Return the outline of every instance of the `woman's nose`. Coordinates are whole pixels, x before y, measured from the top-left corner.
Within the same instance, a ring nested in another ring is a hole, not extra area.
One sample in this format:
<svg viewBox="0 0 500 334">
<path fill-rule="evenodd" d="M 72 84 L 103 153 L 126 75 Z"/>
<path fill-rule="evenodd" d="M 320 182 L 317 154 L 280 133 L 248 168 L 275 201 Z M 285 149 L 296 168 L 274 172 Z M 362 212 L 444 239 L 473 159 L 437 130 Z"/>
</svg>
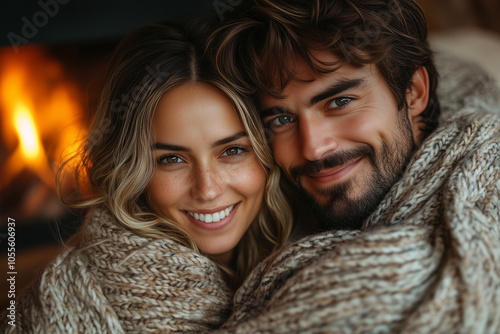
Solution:
<svg viewBox="0 0 500 334">
<path fill-rule="evenodd" d="M 194 182 L 192 189 L 192 197 L 197 200 L 205 202 L 213 201 L 223 194 L 224 190 L 223 180 L 222 175 L 222 171 L 218 170 L 215 166 L 204 166 L 204 167 L 195 169 L 193 172 Z"/>
</svg>

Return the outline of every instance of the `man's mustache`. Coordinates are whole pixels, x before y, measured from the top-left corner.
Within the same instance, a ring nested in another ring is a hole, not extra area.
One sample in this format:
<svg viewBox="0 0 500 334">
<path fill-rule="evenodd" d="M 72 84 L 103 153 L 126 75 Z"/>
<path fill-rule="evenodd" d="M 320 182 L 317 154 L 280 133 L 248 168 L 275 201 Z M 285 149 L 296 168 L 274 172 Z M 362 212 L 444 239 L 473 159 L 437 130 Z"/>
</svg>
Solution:
<svg viewBox="0 0 500 334">
<path fill-rule="evenodd" d="M 312 175 L 320 173 L 323 169 L 327 169 L 341 166 L 349 162 L 363 157 L 368 156 L 373 163 L 375 156 L 373 148 L 367 144 L 362 146 L 348 151 L 343 151 L 335 152 L 320 160 L 313 161 L 309 161 L 302 165 L 296 166 L 290 168 L 290 174 L 293 180 L 299 184 L 300 184 L 300 178 L 305 175 Z"/>
</svg>

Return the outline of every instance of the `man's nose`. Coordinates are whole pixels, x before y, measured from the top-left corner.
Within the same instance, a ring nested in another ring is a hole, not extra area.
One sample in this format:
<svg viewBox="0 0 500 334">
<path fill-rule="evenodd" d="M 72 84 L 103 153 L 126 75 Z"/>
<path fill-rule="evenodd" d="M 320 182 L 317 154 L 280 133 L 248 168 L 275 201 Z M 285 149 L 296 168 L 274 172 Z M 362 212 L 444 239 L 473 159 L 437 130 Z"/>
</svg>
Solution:
<svg viewBox="0 0 500 334">
<path fill-rule="evenodd" d="M 338 141 L 335 136 L 335 130 L 330 125 L 328 121 L 321 117 L 319 117 L 313 114 L 301 119 L 299 123 L 300 138 L 302 147 L 302 153 L 305 159 L 311 161 L 315 161 L 319 160 L 329 152 L 335 150 L 338 146 Z"/>
<path fill-rule="evenodd" d="M 204 166 L 200 166 L 199 168 L 195 168 L 193 171 L 194 184 L 191 190 L 191 195 L 194 199 L 205 202 L 209 202 L 216 199 L 223 194 L 224 190 L 224 183 L 222 175 L 222 171 L 215 166 L 209 165 Z"/>
</svg>

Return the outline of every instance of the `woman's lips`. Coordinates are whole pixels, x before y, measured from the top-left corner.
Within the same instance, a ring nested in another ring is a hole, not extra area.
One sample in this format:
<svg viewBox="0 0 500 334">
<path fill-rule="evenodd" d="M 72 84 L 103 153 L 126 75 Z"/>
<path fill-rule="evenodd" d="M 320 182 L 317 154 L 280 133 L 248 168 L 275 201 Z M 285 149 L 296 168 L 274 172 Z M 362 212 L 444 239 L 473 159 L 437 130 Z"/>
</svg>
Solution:
<svg viewBox="0 0 500 334">
<path fill-rule="evenodd" d="M 204 210 L 190 211 L 186 211 L 189 215 L 197 220 L 207 223 L 217 222 L 222 219 L 229 215 L 233 211 L 235 204 L 224 208 L 220 207 L 215 209 Z"/>
<path fill-rule="evenodd" d="M 201 228 L 209 230 L 214 230 L 219 229 L 227 225 L 233 218 L 236 213 L 238 207 L 240 203 L 238 203 L 225 207 L 221 207 L 213 209 L 209 209 L 192 211 L 182 211 L 192 223 Z"/>
<path fill-rule="evenodd" d="M 318 183 L 322 184 L 332 182 L 330 181 L 335 181 L 340 179 L 346 175 L 355 167 L 356 167 L 363 158 L 359 158 L 359 159 L 337 167 L 326 169 L 319 173 L 315 174 L 311 174 L 307 175 L 314 183 Z"/>
</svg>

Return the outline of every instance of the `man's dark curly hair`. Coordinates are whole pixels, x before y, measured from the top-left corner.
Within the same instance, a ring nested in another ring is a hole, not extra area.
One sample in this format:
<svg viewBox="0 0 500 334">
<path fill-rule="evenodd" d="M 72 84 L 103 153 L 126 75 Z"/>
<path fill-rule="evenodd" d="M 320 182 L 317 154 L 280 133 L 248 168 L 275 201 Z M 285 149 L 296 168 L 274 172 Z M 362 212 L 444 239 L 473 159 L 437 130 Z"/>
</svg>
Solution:
<svg viewBox="0 0 500 334">
<path fill-rule="evenodd" d="M 293 65 L 294 57 L 301 57 L 318 74 L 330 72 L 339 64 L 324 63 L 313 57 L 311 51 L 316 50 L 329 50 L 343 62 L 359 67 L 369 64 L 374 64 L 378 67 L 394 96 L 400 110 L 407 110 L 406 95 L 412 85 L 412 76 L 419 67 L 425 67 L 428 73 L 430 84 L 428 107 L 422 112 L 422 123 L 421 130 L 425 138 L 436 128 L 440 111 L 436 90 L 438 82 L 438 76 L 427 40 L 427 25 L 425 17 L 419 5 L 414 0 L 252 0 L 236 6 L 232 13 L 212 35 L 211 40 L 214 50 L 214 57 L 221 74 L 243 92 L 249 94 L 264 92 L 277 97 L 290 80 L 294 78 Z"/>
</svg>

